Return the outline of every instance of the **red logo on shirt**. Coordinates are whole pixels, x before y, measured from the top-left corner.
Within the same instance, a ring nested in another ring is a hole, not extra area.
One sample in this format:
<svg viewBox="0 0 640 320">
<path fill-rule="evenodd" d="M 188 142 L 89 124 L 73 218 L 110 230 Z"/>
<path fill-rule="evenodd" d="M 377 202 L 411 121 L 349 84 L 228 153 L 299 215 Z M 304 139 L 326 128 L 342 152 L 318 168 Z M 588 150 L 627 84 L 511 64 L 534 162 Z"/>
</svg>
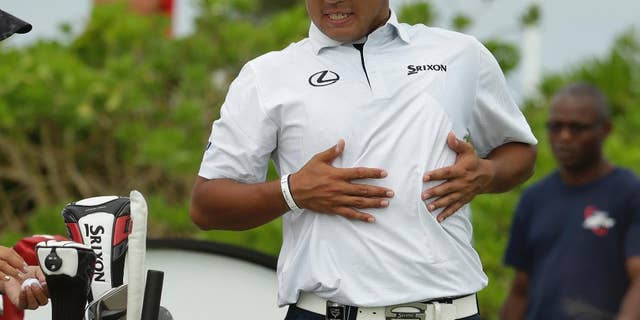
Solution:
<svg viewBox="0 0 640 320">
<path fill-rule="evenodd" d="M 584 219 L 583 226 L 585 229 L 589 229 L 598 236 L 603 237 L 607 235 L 610 228 L 612 228 L 615 224 L 615 220 L 610 217 L 608 212 L 600 210 L 598 210 L 596 206 L 591 205 L 586 207 L 584 211 Z"/>
</svg>

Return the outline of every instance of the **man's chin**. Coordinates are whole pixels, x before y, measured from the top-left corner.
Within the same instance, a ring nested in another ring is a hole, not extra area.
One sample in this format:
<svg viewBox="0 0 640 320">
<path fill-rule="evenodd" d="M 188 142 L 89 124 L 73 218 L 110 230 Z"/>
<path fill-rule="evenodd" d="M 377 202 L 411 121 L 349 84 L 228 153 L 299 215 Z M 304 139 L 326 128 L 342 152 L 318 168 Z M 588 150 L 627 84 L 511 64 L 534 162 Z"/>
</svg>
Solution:
<svg viewBox="0 0 640 320">
<path fill-rule="evenodd" d="M 564 160 L 566 161 L 558 161 L 559 166 L 562 168 L 567 172 L 571 173 L 580 174 L 590 169 L 590 166 L 582 162 L 574 160 L 575 161 L 568 161 Z"/>
<path fill-rule="evenodd" d="M 364 37 L 364 35 L 359 35 L 352 31 L 348 30 L 344 28 L 330 28 L 327 30 L 323 30 L 323 33 L 333 40 L 343 43 L 347 43 L 356 41 Z"/>
</svg>

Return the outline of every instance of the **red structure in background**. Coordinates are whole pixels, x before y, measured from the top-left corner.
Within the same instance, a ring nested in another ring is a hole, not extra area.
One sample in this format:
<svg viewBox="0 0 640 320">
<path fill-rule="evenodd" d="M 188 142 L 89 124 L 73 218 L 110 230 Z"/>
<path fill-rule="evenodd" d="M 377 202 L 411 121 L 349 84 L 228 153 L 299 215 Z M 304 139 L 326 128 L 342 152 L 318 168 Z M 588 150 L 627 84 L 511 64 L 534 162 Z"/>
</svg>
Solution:
<svg viewBox="0 0 640 320">
<path fill-rule="evenodd" d="M 146 15 L 153 14 L 161 14 L 167 16 L 170 20 L 172 22 L 176 0 L 94 0 L 94 5 L 98 5 L 107 3 L 111 3 L 121 1 L 127 1 L 131 9 L 135 12 Z M 167 31 L 167 35 L 172 36 L 172 25 L 170 25 Z"/>
<path fill-rule="evenodd" d="M 169 16 L 172 16 L 173 14 L 174 4 L 174 0 L 161 0 L 161 4 L 160 6 L 163 13 Z"/>
<path fill-rule="evenodd" d="M 176 0 L 159 0 L 160 2 L 160 12 L 165 15 L 169 18 L 171 22 L 169 27 L 167 31 L 168 36 L 173 36 L 173 19 L 174 1 Z"/>
</svg>

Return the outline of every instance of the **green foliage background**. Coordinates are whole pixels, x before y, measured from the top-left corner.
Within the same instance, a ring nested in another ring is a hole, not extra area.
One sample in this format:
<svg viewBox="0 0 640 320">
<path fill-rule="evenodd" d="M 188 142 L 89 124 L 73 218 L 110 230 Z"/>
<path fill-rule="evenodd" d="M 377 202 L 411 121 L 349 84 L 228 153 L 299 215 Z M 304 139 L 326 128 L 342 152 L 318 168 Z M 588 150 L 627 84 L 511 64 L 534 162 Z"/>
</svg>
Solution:
<svg viewBox="0 0 640 320">
<path fill-rule="evenodd" d="M 227 242 L 277 255 L 281 241 L 280 220 L 246 232 L 200 231 L 188 220 L 188 205 L 191 186 L 196 175 L 212 121 L 217 118 L 228 85 L 246 61 L 270 50 L 277 50 L 306 36 L 309 25 L 302 2 L 284 1 L 266 6 L 255 0 L 206 0 L 194 35 L 176 40 L 165 35 L 169 24 L 161 17 L 144 17 L 128 12 L 123 5 L 100 6 L 96 9 L 86 30 L 80 37 L 63 42 L 40 42 L 25 48 L 0 47 L 0 244 L 10 246 L 21 237 L 32 234 L 66 234 L 60 215 L 61 208 L 68 202 L 91 196 L 112 194 L 127 195 L 130 189 L 138 189 L 146 195 L 150 210 L 149 237 L 184 237 Z M 536 174 L 525 186 L 553 170 L 554 164 L 545 139 L 544 124 L 547 103 L 555 90 L 570 81 L 585 80 L 600 85 L 612 100 L 616 129 L 606 145 L 607 155 L 617 163 L 639 171 L 640 150 L 634 147 L 634 130 L 640 127 L 640 116 L 635 112 L 640 106 L 640 44 L 636 33 L 630 32 L 620 37 L 609 56 L 577 63 L 562 74 L 548 75 L 541 86 L 542 95 L 526 102 L 525 112 L 540 143 Z M 523 187 L 508 193 L 480 196 L 472 203 L 476 245 L 491 283 L 479 296 L 483 317 L 494 319 L 507 292 L 512 274 L 501 262 L 514 206 Z M 493 39 L 483 39 L 499 60 L 506 73 L 517 66 L 519 54 L 515 46 Z M 399 11 L 402 21 L 429 23 L 438 17 L 428 3 L 418 3 Z M 451 26 L 463 30 L 472 23 L 466 16 L 457 15 Z M 271 169 L 269 179 L 277 178 Z"/>
</svg>

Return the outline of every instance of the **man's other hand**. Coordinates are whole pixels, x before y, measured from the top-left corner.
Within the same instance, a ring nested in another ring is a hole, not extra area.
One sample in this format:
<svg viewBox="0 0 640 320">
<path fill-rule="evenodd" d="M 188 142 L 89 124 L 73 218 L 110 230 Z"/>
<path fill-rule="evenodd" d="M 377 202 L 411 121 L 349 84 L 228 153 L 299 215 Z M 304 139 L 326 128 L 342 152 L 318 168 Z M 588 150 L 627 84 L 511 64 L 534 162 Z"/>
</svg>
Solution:
<svg viewBox="0 0 640 320">
<path fill-rule="evenodd" d="M 485 164 L 486 160 L 480 159 L 477 155 L 473 147 L 470 143 L 457 139 L 454 133 L 449 133 L 447 140 L 448 146 L 457 154 L 455 163 L 451 166 L 441 168 L 425 173 L 423 177 L 423 182 L 432 181 L 444 180 L 444 182 L 435 187 L 423 191 L 422 196 L 423 200 L 437 198 L 426 206 L 430 212 L 440 208 L 444 208 L 437 218 L 440 223 L 468 203 L 477 195 L 484 191 L 493 178 L 494 174 L 492 166 Z"/>
</svg>

